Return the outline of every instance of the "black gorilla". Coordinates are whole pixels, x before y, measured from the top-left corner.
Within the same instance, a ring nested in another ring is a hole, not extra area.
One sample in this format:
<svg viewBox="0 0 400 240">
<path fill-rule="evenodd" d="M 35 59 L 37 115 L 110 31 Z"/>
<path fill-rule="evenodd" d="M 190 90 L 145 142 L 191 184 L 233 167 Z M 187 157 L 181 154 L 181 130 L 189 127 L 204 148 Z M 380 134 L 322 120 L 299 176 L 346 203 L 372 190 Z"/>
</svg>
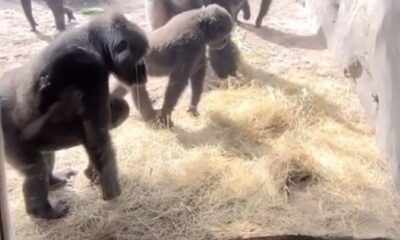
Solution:
<svg viewBox="0 0 400 240">
<path fill-rule="evenodd" d="M 152 107 L 146 89 L 143 87 L 136 88 L 132 93 L 135 104 L 141 112 L 144 119 L 147 120 L 156 118 L 162 126 L 169 127 L 173 125 L 170 118 L 173 110 L 190 79 L 192 94 L 191 102 L 188 111 L 195 116 L 198 116 L 197 108 L 202 94 L 206 70 L 205 54 L 207 46 L 211 49 L 219 50 L 225 47 L 233 27 L 233 22 L 229 13 L 223 8 L 215 4 L 213 4 L 204 8 L 186 11 L 175 16 L 163 26 L 157 29 L 149 34 L 150 52 L 145 58 L 148 75 L 153 76 L 169 76 L 169 81 L 165 96 L 163 105 L 161 110 L 156 114 Z M 121 96 L 127 93 L 121 89 L 121 86 L 113 90 L 114 95 Z"/>
<path fill-rule="evenodd" d="M 152 30 L 159 28 L 165 24 L 174 16 L 185 11 L 198 8 L 212 4 L 218 4 L 227 10 L 237 22 L 237 16 L 240 10 L 243 10 L 245 19 L 250 19 L 250 8 L 247 0 L 169 0 L 162 1 L 154 0 L 146 0 L 146 9 L 148 21 Z M 214 71 L 220 78 L 224 78 L 230 75 L 235 76 L 238 68 L 237 63 L 238 63 L 239 51 L 235 44 L 229 38 L 227 45 L 222 49 L 217 50 L 215 49 L 209 49 L 208 52 L 210 64 Z"/>
<path fill-rule="evenodd" d="M 59 203 L 53 207 L 48 200 L 49 185 L 63 184 L 64 180 L 53 174 L 54 160 L 54 151 L 79 144 L 83 144 L 91 162 L 85 174 L 92 180 L 99 180 L 102 190 L 103 198 L 107 200 L 117 197 L 121 191 L 118 183 L 115 156 L 109 132 L 110 128 L 121 123 L 129 111 L 126 102 L 109 98 L 108 79 L 110 74 L 116 75 L 118 79 L 126 85 L 144 84 L 146 80 L 146 71 L 142 59 L 148 48 L 148 41 L 141 29 L 136 25 L 128 21 L 123 15 L 115 13 L 105 15 L 91 21 L 87 25 L 65 31 L 44 49 L 39 55 L 23 66 L 4 75 L 0 82 L 0 90 L 2 118 L 6 156 L 11 165 L 21 172 L 25 177 L 23 189 L 27 213 L 39 218 L 53 219 L 63 217 L 69 208 Z"/>
</svg>

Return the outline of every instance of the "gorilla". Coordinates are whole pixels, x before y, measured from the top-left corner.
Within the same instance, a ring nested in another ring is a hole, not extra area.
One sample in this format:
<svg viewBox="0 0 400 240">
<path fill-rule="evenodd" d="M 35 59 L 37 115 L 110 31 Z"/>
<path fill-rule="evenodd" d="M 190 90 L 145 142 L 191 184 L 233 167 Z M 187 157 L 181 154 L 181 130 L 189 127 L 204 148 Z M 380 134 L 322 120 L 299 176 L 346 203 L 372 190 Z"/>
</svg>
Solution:
<svg viewBox="0 0 400 240">
<path fill-rule="evenodd" d="M 151 30 L 154 30 L 164 25 L 174 16 L 185 11 L 198 8 L 212 4 L 217 4 L 225 8 L 230 14 L 237 22 L 237 16 L 240 10 L 244 10 L 244 19 L 250 19 L 250 8 L 247 0 L 167 0 L 163 1 L 153 0 L 146 0 L 146 11 L 148 20 Z M 224 78 L 230 75 L 235 76 L 237 71 L 238 50 L 235 44 L 229 39 L 225 48 L 217 50 L 212 48 L 208 50 L 209 59 L 211 66 L 219 78 Z"/>
<path fill-rule="evenodd" d="M 64 14 L 66 15 L 69 21 L 70 22 L 75 19 L 73 12 L 69 7 L 64 6 L 64 0 L 45 0 L 46 3 L 51 10 L 53 14 L 55 21 L 57 30 L 61 31 L 65 30 L 65 23 Z M 32 30 L 33 32 L 34 30 L 35 33 L 37 24 L 33 17 L 32 12 L 31 0 L 21 0 L 21 2 L 23 9 L 25 15 L 31 26 Z"/>
<path fill-rule="evenodd" d="M 108 82 L 110 73 L 114 75 L 125 85 L 132 86 L 146 83 L 146 69 L 144 65 L 143 58 L 149 47 L 148 41 L 143 31 L 135 24 L 127 20 L 121 13 L 108 13 L 91 20 L 85 25 L 62 32 L 59 36 L 28 63 L 5 74 L 0 81 L 0 91 L 2 126 L 4 134 L 5 154 L 8 162 L 24 176 L 23 191 L 27 213 L 37 218 L 54 219 L 67 215 L 68 207 L 60 201 L 53 205 L 48 200 L 49 188 L 66 183 L 64 179 L 74 173 L 67 171 L 61 176 L 53 173 L 55 151 L 77 145 L 83 144 L 89 158 L 89 165 L 85 172 L 91 181 L 97 181 L 101 186 L 103 199 L 110 200 L 120 195 L 116 162 L 109 129 L 122 123 L 129 113 L 129 108 L 126 102 L 110 98 Z"/>
<path fill-rule="evenodd" d="M 206 71 L 206 60 L 205 55 L 207 46 L 211 49 L 221 49 L 225 47 L 233 27 L 233 22 L 229 13 L 223 8 L 215 4 L 203 8 L 186 11 L 175 16 L 163 26 L 148 34 L 150 49 L 149 53 L 145 58 L 148 76 L 169 76 L 169 80 L 161 110 L 155 111 L 152 108 L 145 88 L 139 87 L 132 91 L 134 103 L 140 109 L 143 119 L 155 119 L 163 127 L 172 127 L 171 114 L 181 95 L 190 80 L 192 92 L 191 103 L 188 112 L 195 116 L 198 115 L 197 107 L 201 98 Z M 127 93 L 119 86 L 114 89 L 112 94 L 121 96 Z"/>
</svg>

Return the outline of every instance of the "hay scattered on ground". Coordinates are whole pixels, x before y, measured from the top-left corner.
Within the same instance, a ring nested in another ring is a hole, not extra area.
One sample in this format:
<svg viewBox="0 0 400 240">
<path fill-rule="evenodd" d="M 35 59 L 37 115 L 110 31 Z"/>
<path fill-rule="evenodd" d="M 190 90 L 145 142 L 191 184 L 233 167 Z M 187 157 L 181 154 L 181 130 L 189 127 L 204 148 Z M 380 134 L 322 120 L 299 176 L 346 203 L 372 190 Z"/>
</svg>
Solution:
<svg viewBox="0 0 400 240">
<path fill-rule="evenodd" d="M 74 179 L 71 187 L 56 193 L 59 197 L 68 199 L 73 208 L 68 218 L 49 225 L 42 221 L 31 222 L 25 215 L 22 208 L 17 211 L 15 207 L 22 207 L 23 202 L 17 191 L 13 203 L 21 239 L 87 239 L 204 239 L 266 234 L 289 233 L 364 235 L 399 236 L 397 230 L 388 228 L 395 225 L 398 211 L 395 195 L 387 187 L 392 185 L 384 162 L 377 154 L 373 138 L 364 124 L 352 124 L 357 131 L 327 115 L 321 105 L 320 98 L 306 91 L 288 95 L 280 88 L 243 86 L 238 88 L 211 91 L 202 102 L 202 117 L 198 119 L 189 118 L 183 110 L 175 114 L 176 127 L 170 131 L 154 129 L 133 118 L 122 127 L 114 132 L 114 142 L 117 147 L 123 194 L 119 199 L 109 203 L 99 200 L 99 191 L 89 185 L 86 179 L 81 175 Z M 70 150 L 64 160 L 68 165 L 72 161 L 82 170 L 87 157 L 80 149 Z"/>
<path fill-rule="evenodd" d="M 105 240 L 160 239 L 165 240 L 188 239 L 223 239 L 241 236 L 253 236 L 293 233 L 316 235 L 353 235 L 361 237 L 387 236 L 396 239 L 400 238 L 399 221 L 400 209 L 386 162 L 378 155 L 373 134 L 361 117 L 357 100 L 350 83 L 342 80 L 337 74 L 327 52 L 313 49 L 286 47 L 289 35 L 278 41 L 283 33 L 269 32 L 267 36 L 261 31 L 253 33 L 238 28 L 236 33 L 245 63 L 241 66 L 245 76 L 220 81 L 209 79 L 211 91 L 205 95 L 200 107 L 201 117 L 195 120 L 185 113 L 185 100 L 174 114 L 175 127 L 170 130 L 157 130 L 145 124 L 135 115 L 113 133 L 114 144 L 116 148 L 123 192 L 121 197 L 111 202 L 105 202 L 100 199 L 99 189 L 90 185 L 81 172 L 67 188 L 54 192 L 51 196 L 67 200 L 72 210 L 66 219 L 50 222 L 30 219 L 25 215 L 20 188 L 21 180 L 11 169 L 8 174 L 10 202 L 18 239 L 47 240 L 55 239 L 72 240 Z M 82 170 L 86 167 L 87 157 L 81 148 L 75 148 L 58 154 L 57 168 L 72 167 Z M 287 31 L 296 20 L 286 21 L 284 8 L 277 4 L 271 11 L 281 18 L 275 21 L 268 20 L 269 27 Z"/>
</svg>

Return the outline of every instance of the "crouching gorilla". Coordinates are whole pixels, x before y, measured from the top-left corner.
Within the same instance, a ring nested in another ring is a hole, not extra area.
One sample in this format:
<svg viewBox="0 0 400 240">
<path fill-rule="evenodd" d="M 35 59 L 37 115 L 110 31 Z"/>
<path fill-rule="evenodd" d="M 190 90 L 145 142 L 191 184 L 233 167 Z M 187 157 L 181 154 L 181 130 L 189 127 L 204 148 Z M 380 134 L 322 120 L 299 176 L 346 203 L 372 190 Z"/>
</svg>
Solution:
<svg viewBox="0 0 400 240">
<path fill-rule="evenodd" d="M 229 13 L 223 8 L 215 4 L 213 4 L 204 8 L 187 11 L 175 16 L 163 26 L 152 32 L 148 35 L 150 47 L 149 53 L 145 58 L 148 76 L 169 76 L 169 80 L 164 99 L 162 109 L 156 112 L 152 108 L 148 93 L 144 87 L 139 87 L 132 91 L 133 99 L 140 112 L 145 120 L 154 119 L 163 127 L 172 127 L 171 114 L 180 97 L 190 80 L 192 92 L 191 101 L 188 111 L 196 117 L 198 114 L 197 107 L 199 103 L 203 90 L 204 81 L 206 72 L 206 60 L 205 55 L 207 46 L 211 49 L 221 49 L 225 47 L 233 27 L 233 22 Z M 126 94 L 126 91 L 121 91 L 121 85 L 113 90 L 113 94 L 119 96 Z"/>
<path fill-rule="evenodd" d="M 0 82 L 2 121 L 6 157 L 10 164 L 24 175 L 23 191 L 27 213 L 38 218 L 53 219 L 63 217 L 69 208 L 59 201 L 53 207 L 48 200 L 49 187 L 66 183 L 64 179 L 53 173 L 54 161 L 54 151 L 76 145 L 83 144 L 90 161 L 86 174 L 92 181 L 97 180 L 101 186 L 103 198 L 109 200 L 118 196 L 121 192 L 117 177 L 117 167 L 109 129 L 118 125 L 128 116 L 129 108 L 126 102 L 109 97 L 108 80 L 110 74 L 114 74 L 125 85 L 145 84 L 146 78 L 145 67 L 142 59 L 148 48 L 148 42 L 142 30 L 136 25 L 130 22 L 122 14 L 114 13 L 98 17 L 81 27 L 65 31 L 43 50 L 40 54 L 27 64 L 4 75 Z M 61 177 L 69 176 L 71 172 L 66 171 Z"/>
</svg>

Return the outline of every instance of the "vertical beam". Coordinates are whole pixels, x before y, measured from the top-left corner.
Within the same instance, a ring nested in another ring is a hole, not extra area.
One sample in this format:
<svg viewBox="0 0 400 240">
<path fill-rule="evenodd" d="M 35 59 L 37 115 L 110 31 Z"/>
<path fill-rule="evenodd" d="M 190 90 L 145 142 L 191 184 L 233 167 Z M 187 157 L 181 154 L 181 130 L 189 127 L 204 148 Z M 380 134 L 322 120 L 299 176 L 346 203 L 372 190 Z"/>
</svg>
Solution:
<svg viewBox="0 0 400 240">
<path fill-rule="evenodd" d="M 3 131 L 1 121 L 2 117 L 1 116 L 1 100 L 0 102 L 0 240 L 12 240 L 10 221 L 10 217 L 9 213 L 7 196 L 6 179 L 5 163 L 4 142 L 3 135 Z"/>
</svg>

